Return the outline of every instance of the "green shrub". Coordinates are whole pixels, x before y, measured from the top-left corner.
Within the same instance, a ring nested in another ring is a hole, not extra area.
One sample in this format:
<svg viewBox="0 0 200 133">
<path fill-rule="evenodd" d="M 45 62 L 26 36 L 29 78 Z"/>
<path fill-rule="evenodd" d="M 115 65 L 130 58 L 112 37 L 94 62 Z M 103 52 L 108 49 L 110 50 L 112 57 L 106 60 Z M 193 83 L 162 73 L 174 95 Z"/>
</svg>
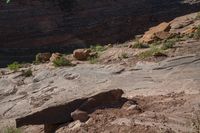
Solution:
<svg viewBox="0 0 200 133">
<path fill-rule="evenodd" d="M 176 43 L 175 40 L 171 39 L 172 40 L 168 40 L 164 42 L 163 43 L 161 48 L 162 50 L 166 50 L 172 48 L 173 48 L 173 47 L 175 44 Z"/>
<path fill-rule="evenodd" d="M 194 34 L 194 38 L 196 39 L 200 39 L 200 24 L 197 28 L 197 30 Z"/>
<path fill-rule="evenodd" d="M 72 66 L 71 62 L 65 58 L 63 57 L 59 57 L 61 58 L 57 58 L 57 59 L 53 61 L 53 65 L 56 67 L 67 66 Z"/>
<path fill-rule="evenodd" d="M 32 76 L 32 70 L 30 69 L 23 71 L 23 76 L 28 77 Z"/>
<path fill-rule="evenodd" d="M 162 49 L 159 48 L 154 46 L 151 46 L 150 50 L 145 51 L 139 54 L 138 57 L 141 59 L 146 59 L 146 58 L 161 54 L 163 53 Z"/>
<path fill-rule="evenodd" d="M 19 129 L 12 127 L 7 127 L 4 131 L 4 133 L 21 133 L 23 132 Z"/>
<path fill-rule="evenodd" d="M 149 46 L 139 42 L 138 40 L 132 47 L 133 48 L 148 48 Z"/>
<path fill-rule="evenodd" d="M 98 57 L 94 56 L 93 57 L 89 57 L 88 59 L 91 64 L 96 64 L 98 61 Z"/>
<path fill-rule="evenodd" d="M 13 71 L 17 71 L 23 66 L 17 62 L 13 62 L 13 63 L 8 65 L 8 68 Z"/>
<path fill-rule="evenodd" d="M 102 52 L 106 50 L 107 49 L 103 46 L 99 45 L 94 45 L 96 46 L 90 46 L 90 50 L 93 52 Z"/>
</svg>

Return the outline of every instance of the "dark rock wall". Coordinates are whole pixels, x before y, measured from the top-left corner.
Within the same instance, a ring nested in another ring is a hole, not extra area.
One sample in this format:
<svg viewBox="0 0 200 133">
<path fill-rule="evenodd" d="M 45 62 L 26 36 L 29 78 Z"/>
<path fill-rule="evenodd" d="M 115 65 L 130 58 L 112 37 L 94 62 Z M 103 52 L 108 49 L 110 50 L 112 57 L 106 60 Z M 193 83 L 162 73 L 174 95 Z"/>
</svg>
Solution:
<svg viewBox="0 0 200 133">
<path fill-rule="evenodd" d="M 78 47 L 85 47 L 91 44 L 104 44 L 121 42 L 126 41 L 134 37 L 134 35 L 142 33 L 150 27 L 164 21 L 168 21 L 174 18 L 191 12 L 198 11 L 200 8 L 200 3 L 191 4 L 187 3 L 183 4 L 183 0 L 10 0 L 12 1 L 8 4 L 2 1 L 0 3 L 0 55 L 12 55 L 14 56 L 31 54 L 32 55 L 40 51 L 69 51 Z"/>
</svg>

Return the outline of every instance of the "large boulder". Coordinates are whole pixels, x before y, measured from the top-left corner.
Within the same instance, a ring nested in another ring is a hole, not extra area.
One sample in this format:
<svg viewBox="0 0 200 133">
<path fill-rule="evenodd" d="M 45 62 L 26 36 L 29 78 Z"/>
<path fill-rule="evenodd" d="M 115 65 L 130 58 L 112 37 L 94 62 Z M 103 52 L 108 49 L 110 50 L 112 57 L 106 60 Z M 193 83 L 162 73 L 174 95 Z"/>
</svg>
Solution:
<svg viewBox="0 0 200 133">
<path fill-rule="evenodd" d="M 91 50 L 87 49 L 78 49 L 74 50 L 73 54 L 74 58 L 76 58 L 78 60 L 85 60 L 90 56 Z"/>
<path fill-rule="evenodd" d="M 150 28 L 149 31 L 145 32 L 145 33 L 141 39 L 140 38 L 139 42 L 144 43 L 151 43 L 155 41 L 155 40 L 162 39 L 160 40 L 166 39 L 170 37 L 170 33 L 169 32 L 170 28 L 171 28 L 169 23 L 164 22 L 162 23 L 157 26 Z"/>
</svg>

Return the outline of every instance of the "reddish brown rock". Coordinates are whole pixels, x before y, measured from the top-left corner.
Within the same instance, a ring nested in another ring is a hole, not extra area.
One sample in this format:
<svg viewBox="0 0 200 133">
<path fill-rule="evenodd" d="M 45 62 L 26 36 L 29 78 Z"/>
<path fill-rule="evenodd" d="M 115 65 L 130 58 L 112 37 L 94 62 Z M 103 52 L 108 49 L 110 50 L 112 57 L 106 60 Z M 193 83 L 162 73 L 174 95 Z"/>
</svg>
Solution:
<svg viewBox="0 0 200 133">
<path fill-rule="evenodd" d="M 91 51 L 87 49 L 78 49 L 74 50 L 73 54 L 74 58 L 76 58 L 78 60 L 86 60 L 90 55 Z"/>
<path fill-rule="evenodd" d="M 166 39 L 170 37 L 170 33 L 169 32 L 170 28 L 171 28 L 169 23 L 164 22 L 162 23 L 157 26 L 150 28 L 149 31 L 145 32 L 145 33 L 141 39 L 140 38 L 139 42 L 144 43 L 151 43 L 156 40 L 159 39 Z"/>
</svg>

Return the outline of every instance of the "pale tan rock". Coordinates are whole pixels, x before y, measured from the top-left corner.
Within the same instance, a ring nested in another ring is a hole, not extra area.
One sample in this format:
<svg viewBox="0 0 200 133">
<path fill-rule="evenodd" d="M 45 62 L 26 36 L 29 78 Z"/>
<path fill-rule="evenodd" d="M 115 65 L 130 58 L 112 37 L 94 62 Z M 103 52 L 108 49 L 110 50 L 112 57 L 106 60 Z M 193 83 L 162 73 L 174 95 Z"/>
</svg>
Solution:
<svg viewBox="0 0 200 133">
<path fill-rule="evenodd" d="M 50 61 L 52 62 L 57 59 L 61 57 L 62 55 L 59 53 L 53 53 L 51 56 Z"/>
</svg>

